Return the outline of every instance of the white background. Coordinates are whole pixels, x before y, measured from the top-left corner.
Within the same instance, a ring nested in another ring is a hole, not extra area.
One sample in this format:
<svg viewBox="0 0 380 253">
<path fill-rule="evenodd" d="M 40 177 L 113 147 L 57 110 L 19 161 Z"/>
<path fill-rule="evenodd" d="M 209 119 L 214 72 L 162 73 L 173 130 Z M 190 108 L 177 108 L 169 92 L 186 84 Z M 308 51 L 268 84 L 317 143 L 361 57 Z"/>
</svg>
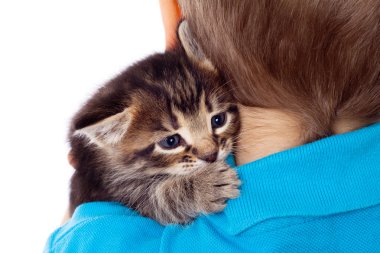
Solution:
<svg viewBox="0 0 380 253">
<path fill-rule="evenodd" d="M 0 0 L 0 195 L 0 239 L 0 252 L 42 252 L 46 240 L 50 233 L 59 226 L 67 206 L 69 181 L 72 170 L 67 161 L 68 145 L 66 139 L 66 135 L 70 118 L 84 101 L 102 84 L 127 66 L 151 53 L 164 50 L 164 32 L 162 26 L 158 0 L 138 0 L 132 1 L 56 0 Z"/>
</svg>

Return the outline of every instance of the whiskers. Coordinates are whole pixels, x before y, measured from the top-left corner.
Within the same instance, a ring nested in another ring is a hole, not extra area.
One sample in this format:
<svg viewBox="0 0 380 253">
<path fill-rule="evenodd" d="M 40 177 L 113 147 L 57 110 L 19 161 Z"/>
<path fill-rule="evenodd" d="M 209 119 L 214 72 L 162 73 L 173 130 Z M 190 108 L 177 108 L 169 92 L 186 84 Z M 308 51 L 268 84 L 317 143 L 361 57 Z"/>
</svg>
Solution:
<svg viewBox="0 0 380 253">
<path fill-rule="evenodd" d="M 237 151 L 247 151 L 252 149 L 255 145 L 254 143 L 248 142 L 248 144 L 242 144 L 242 137 L 239 135 L 238 135 L 231 138 L 231 142 L 234 150 Z"/>
<path fill-rule="evenodd" d="M 232 79 L 231 79 L 220 85 L 214 85 L 216 86 L 212 89 L 211 90 L 210 94 L 212 94 L 216 96 L 221 97 L 228 95 L 234 90 L 234 87 L 232 86 L 227 86 L 234 80 Z"/>
</svg>

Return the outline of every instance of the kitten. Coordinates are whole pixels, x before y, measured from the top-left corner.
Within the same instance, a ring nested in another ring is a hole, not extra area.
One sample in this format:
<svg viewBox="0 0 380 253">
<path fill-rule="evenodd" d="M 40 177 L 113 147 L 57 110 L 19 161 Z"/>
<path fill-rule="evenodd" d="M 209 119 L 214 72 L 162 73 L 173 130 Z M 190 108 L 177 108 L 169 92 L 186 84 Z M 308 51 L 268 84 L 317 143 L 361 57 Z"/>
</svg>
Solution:
<svg viewBox="0 0 380 253">
<path fill-rule="evenodd" d="M 239 194 L 238 187 L 240 183 L 235 171 L 223 161 L 231 151 L 240 126 L 237 107 L 224 79 L 207 59 L 191 36 L 186 21 L 179 26 L 178 33 L 179 41 L 181 45 L 162 54 L 155 54 L 132 66 L 98 90 L 73 119 L 69 136 L 73 156 L 76 162 L 76 169 L 71 181 L 70 208 L 71 213 L 80 204 L 93 201 L 117 201 L 137 211 L 142 215 L 152 218 L 163 224 L 175 223 L 186 224 L 202 213 L 220 212 L 225 206 L 226 199 L 236 198 Z"/>
</svg>

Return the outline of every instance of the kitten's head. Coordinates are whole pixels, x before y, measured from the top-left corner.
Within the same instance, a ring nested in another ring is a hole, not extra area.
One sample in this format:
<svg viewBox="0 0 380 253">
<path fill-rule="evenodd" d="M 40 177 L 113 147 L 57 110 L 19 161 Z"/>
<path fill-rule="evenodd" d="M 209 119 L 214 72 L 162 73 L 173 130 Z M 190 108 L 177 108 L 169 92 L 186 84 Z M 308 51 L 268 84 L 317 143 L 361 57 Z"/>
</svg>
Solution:
<svg viewBox="0 0 380 253">
<path fill-rule="evenodd" d="M 129 176 L 153 175 L 162 174 L 181 175 L 190 173 L 201 168 L 204 164 L 224 159 L 231 150 L 239 128 L 238 113 L 237 107 L 228 87 L 228 83 L 213 67 L 193 41 L 188 40 L 189 34 L 184 25 L 179 31 L 182 47 L 162 54 L 156 54 L 136 64 L 120 75 L 98 91 L 74 118 L 70 137 L 74 155 L 79 162 L 78 167 L 89 161 L 89 157 L 84 157 L 84 152 L 91 154 L 97 153 L 96 160 L 108 169 L 117 171 Z M 91 160 L 92 166 L 97 164 Z"/>
</svg>

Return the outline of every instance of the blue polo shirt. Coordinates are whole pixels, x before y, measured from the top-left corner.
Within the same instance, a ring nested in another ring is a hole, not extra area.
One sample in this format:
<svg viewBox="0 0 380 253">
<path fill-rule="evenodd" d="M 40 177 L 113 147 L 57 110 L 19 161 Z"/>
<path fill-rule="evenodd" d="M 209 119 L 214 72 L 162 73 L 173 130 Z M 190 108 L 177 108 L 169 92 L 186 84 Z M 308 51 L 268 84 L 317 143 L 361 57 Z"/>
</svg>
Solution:
<svg viewBox="0 0 380 253">
<path fill-rule="evenodd" d="M 220 213 L 197 218 L 192 224 L 185 226 L 176 225 L 162 226 L 152 220 L 140 216 L 133 211 L 117 203 L 103 202 L 86 203 L 77 208 L 71 220 L 52 234 L 46 243 L 45 252 L 226 252 L 345 252 L 380 252 L 380 124 L 377 124 L 352 132 L 327 138 L 266 157 L 257 161 L 236 168 L 242 181 L 241 196 L 237 199 L 229 201 L 226 209 Z"/>
</svg>

